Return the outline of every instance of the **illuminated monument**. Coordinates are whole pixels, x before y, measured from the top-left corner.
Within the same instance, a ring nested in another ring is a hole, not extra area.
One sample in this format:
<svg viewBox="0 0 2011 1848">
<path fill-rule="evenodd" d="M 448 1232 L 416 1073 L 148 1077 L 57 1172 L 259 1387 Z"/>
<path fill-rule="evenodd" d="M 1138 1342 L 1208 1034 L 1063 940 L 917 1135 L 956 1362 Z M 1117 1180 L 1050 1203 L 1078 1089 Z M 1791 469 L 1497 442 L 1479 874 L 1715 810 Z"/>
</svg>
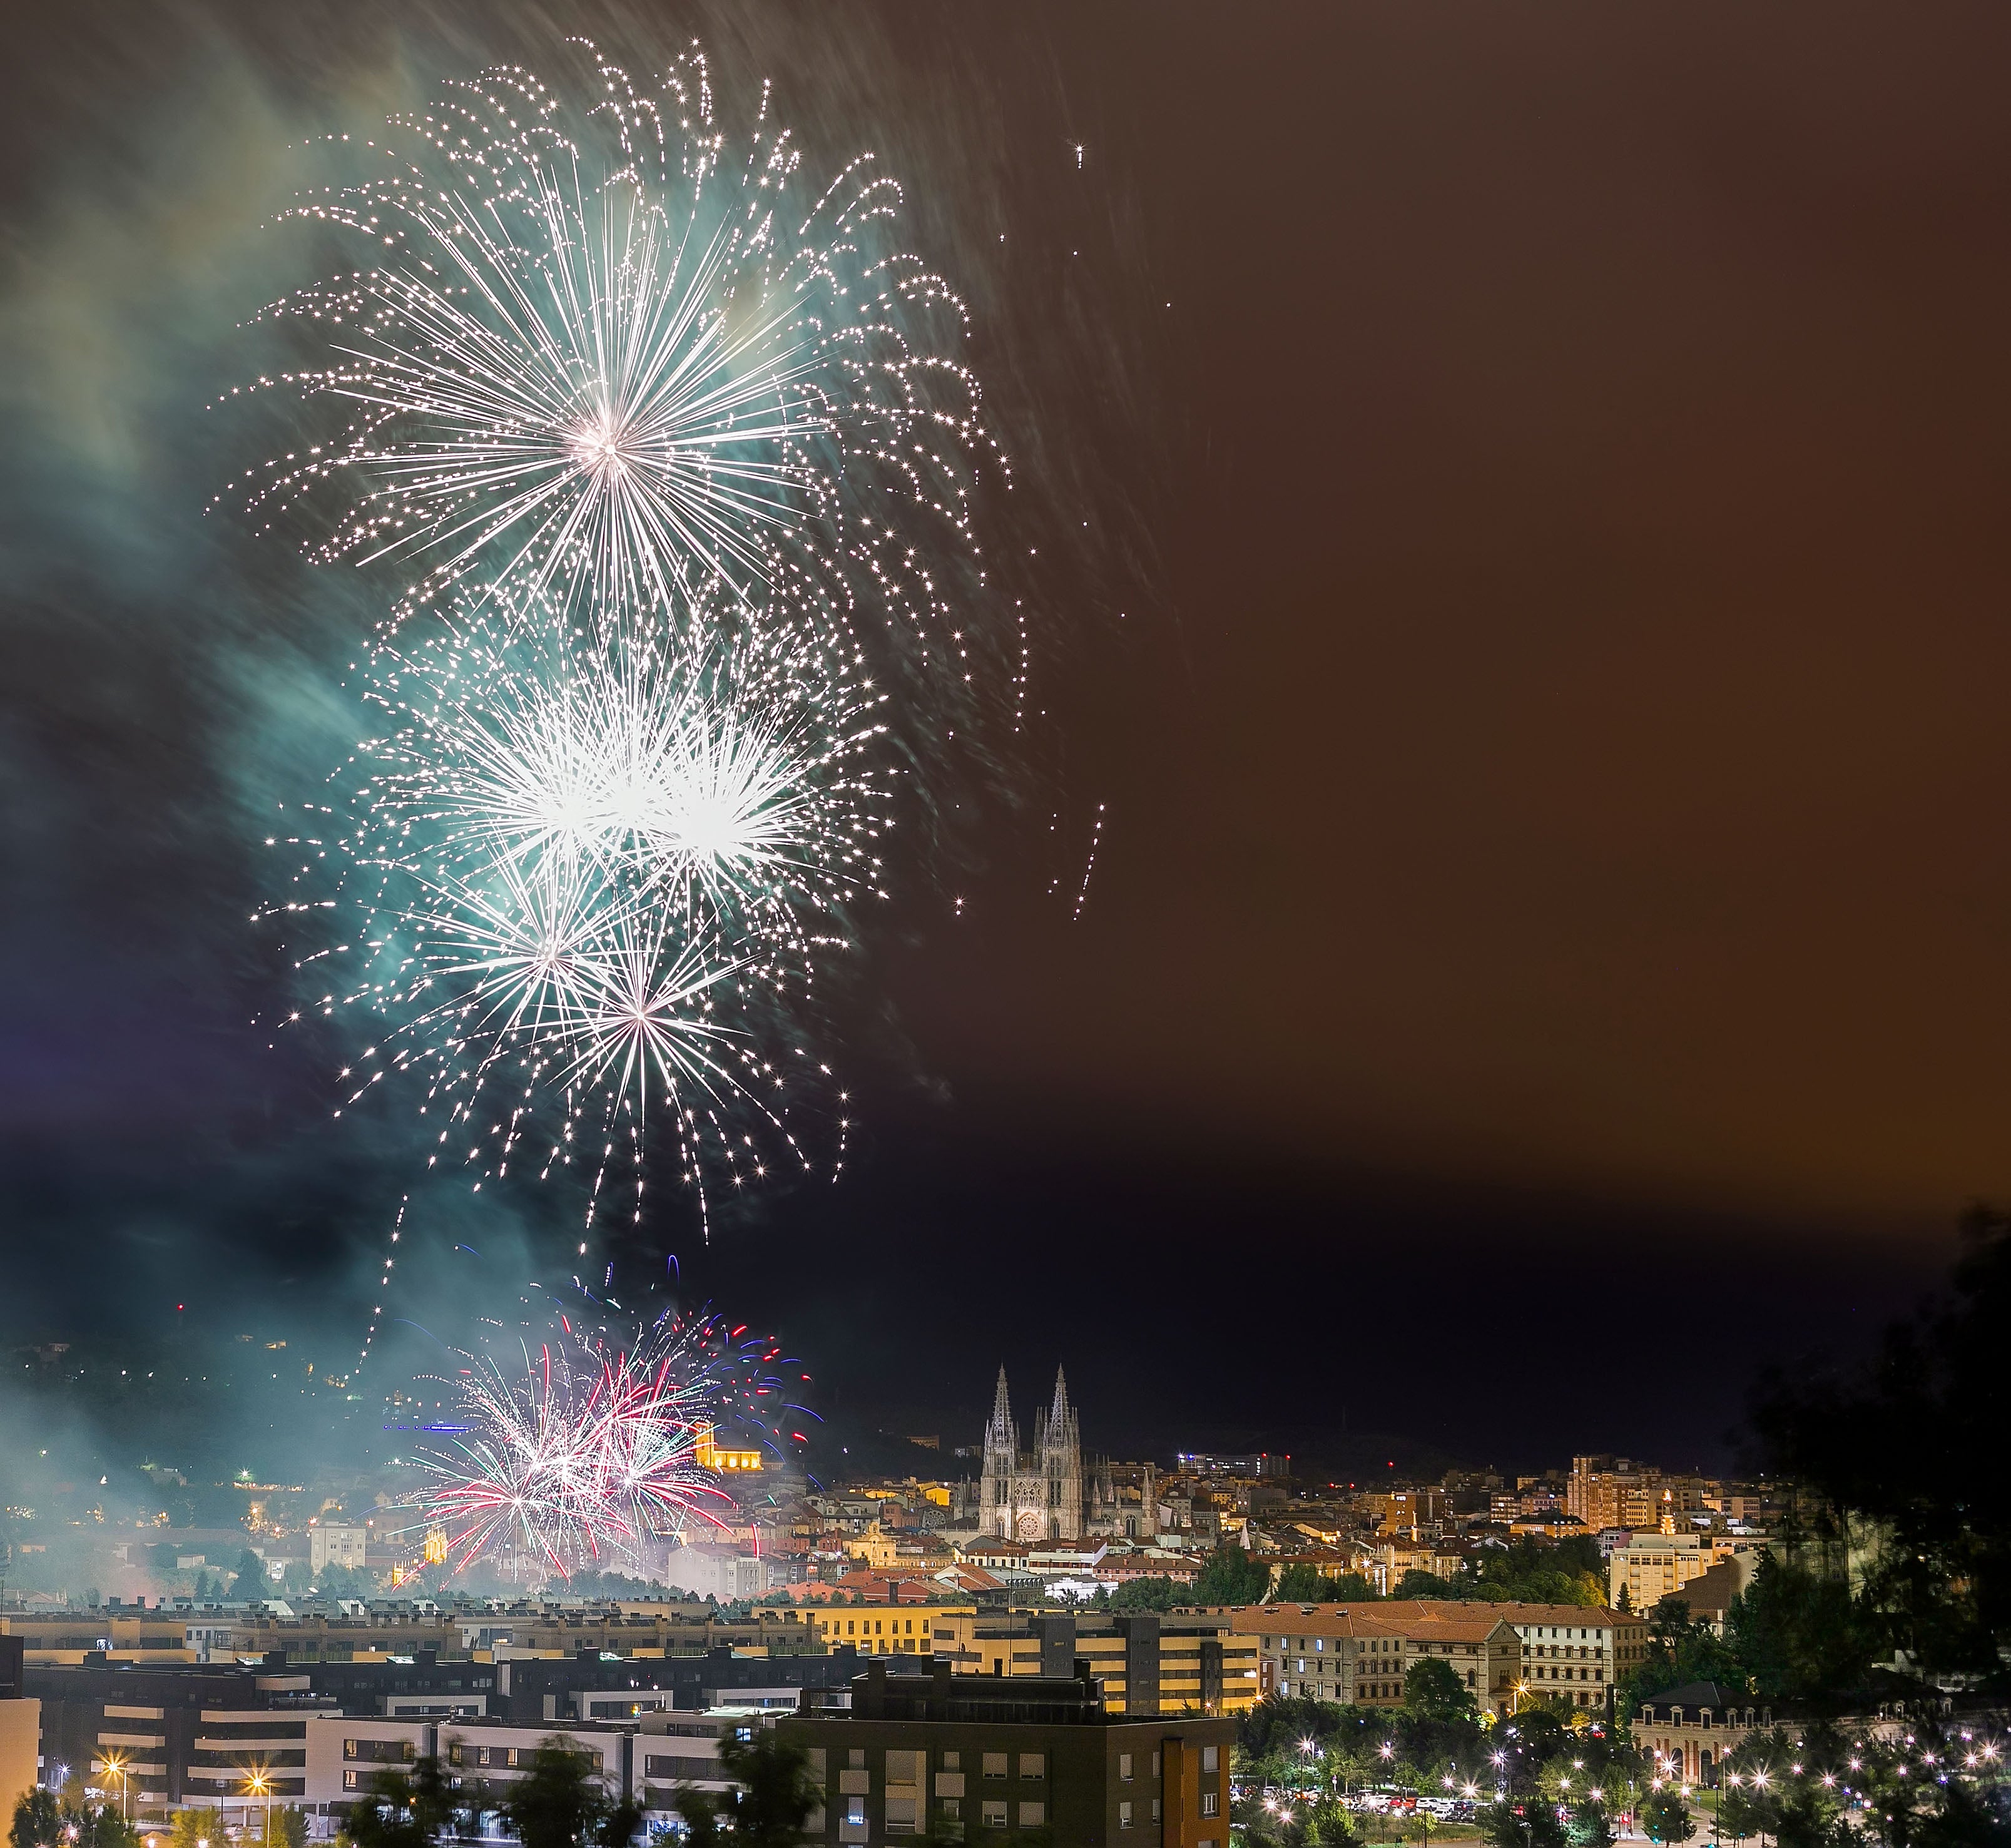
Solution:
<svg viewBox="0 0 2011 1848">
<path fill-rule="evenodd" d="M 1022 1454 L 1011 1413 L 1005 1372 L 1001 1366 L 992 1413 L 985 1432 L 979 1517 L 982 1533 L 1027 1541 L 1080 1539 L 1084 1536 L 1083 1480 L 1077 1414 L 1068 1401 L 1063 1372 L 1059 1368 L 1052 1404 L 1036 1416 L 1033 1451 Z"/>
</svg>

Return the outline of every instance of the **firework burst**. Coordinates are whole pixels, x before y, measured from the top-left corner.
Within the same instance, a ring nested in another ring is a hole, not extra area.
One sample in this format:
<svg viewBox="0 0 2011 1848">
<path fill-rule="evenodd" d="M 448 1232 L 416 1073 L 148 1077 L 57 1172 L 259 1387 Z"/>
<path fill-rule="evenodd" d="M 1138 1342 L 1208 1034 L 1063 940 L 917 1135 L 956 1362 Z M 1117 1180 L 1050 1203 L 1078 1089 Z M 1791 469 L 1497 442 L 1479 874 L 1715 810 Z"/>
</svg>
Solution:
<svg viewBox="0 0 2011 1848">
<path fill-rule="evenodd" d="M 330 361 L 272 379 L 347 415 L 301 452 L 246 478 L 254 507 L 294 503 L 314 518 L 317 556 L 418 565 L 406 610 L 463 577 L 548 591 L 564 619 L 649 608 L 701 621 L 692 593 L 777 619 L 843 628 L 862 615 L 887 657 L 927 665 L 938 700 L 961 685 L 969 653 L 952 600 L 980 580 L 971 512 L 981 463 L 1005 469 L 982 429 L 977 379 L 950 351 L 966 336 L 966 311 L 942 278 L 891 240 L 902 188 L 867 154 L 812 195 L 792 135 L 769 120 L 767 94 L 745 135 L 731 137 L 717 119 L 706 62 L 695 50 L 673 62 L 660 85 L 644 87 L 582 45 L 588 66 L 569 89 L 515 68 L 492 70 L 361 149 L 371 169 L 301 203 L 295 215 L 354 235 L 370 262 L 269 311 L 323 341 Z"/>
<path fill-rule="evenodd" d="M 438 1528 L 445 1536 L 448 1568 L 457 1574 L 479 1564 L 539 1574 L 644 1565 L 653 1546 L 698 1529 L 719 1529 L 735 1507 L 711 1459 L 714 1434 L 724 1423 L 756 1432 L 779 1461 L 801 1434 L 784 1435 L 779 1415 L 787 1394 L 780 1368 L 789 1366 L 773 1341 L 726 1329 L 717 1316 L 666 1312 L 654 1321 L 591 1326 L 561 1313 L 505 1365 L 492 1350 L 475 1355 L 447 1385 L 457 1396 L 454 1417 L 431 1429 L 443 1442 L 418 1455 L 425 1484 L 408 1508 L 415 1529 Z"/>
<path fill-rule="evenodd" d="M 308 515 L 313 554 L 406 574 L 359 675 L 384 721 L 287 845 L 306 850 L 283 913 L 336 927 L 299 961 L 338 974 L 319 1006 L 374 1012 L 383 1030 L 349 1074 L 358 1095 L 390 1075 L 418 1074 L 444 1152 L 497 1175 L 533 1149 L 539 1171 L 582 1160 L 596 1202 L 617 1148 L 642 1163 L 646 1120 L 674 1124 L 685 1180 L 723 1166 L 736 1184 L 764 1172 L 771 1131 L 810 1167 L 790 1116 L 803 1077 L 823 1074 L 801 1031 L 828 953 L 851 941 L 856 901 L 883 891 L 880 853 L 894 792 L 976 703 L 970 615 L 984 580 L 970 523 L 981 468 L 1004 469 L 981 429 L 976 380 L 950 354 L 966 315 L 941 278 L 890 241 L 901 189 L 863 155 L 812 194 L 793 141 L 761 107 L 742 135 L 720 126 L 703 59 L 689 52 L 651 90 L 579 46 L 585 69 L 569 84 L 497 69 L 352 152 L 367 170 L 302 202 L 295 215 L 362 243 L 369 260 L 270 312 L 322 344 L 324 361 L 274 379 L 338 422 L 247 482 L 252 507 Z"/>
<path fill-rule="evenodd" d="M 614 650 L 485 606 L 407 650 L 379 652 L 368 688 L 387 726 L 348 766 L 347 809 L 322 811 L 326 831 L 289 839 L 304 852 L 290 909 L 312 913 L 334 856 L 339 900 L 357 933 L 326 958 L 345 978 L 319 999 L 324 1012 L 361 1006 L 383 1017 L 386 1033 L 351 1072 L 351 1102 L 390 1073 L 418 1073 L 443 1120 L 438 1141 L 491 1173 L 504 1173 L 540 1120 L 550 1132 L 533 1144 L 542 1171 L 586 1148 L 597 1184 L 612 1148 L 639 1138 L 653 1106 L 675 1126 L 688 1180 L 710 1155 L 739 1177 L 760 1173 L 764 1159 L 734 1127 L 746 1106 L 804 1159 L 786 1118 L 792 1081 L 767 1052 L 813 995 L 819 961 L 860 896 L 877 891 L 886 790 L 875 766 L 879 697 L 846 664 L 774 649 L 759 628 L 733 639 L 722 625 L 701 656 L 649 639 Z"/>
</svg>

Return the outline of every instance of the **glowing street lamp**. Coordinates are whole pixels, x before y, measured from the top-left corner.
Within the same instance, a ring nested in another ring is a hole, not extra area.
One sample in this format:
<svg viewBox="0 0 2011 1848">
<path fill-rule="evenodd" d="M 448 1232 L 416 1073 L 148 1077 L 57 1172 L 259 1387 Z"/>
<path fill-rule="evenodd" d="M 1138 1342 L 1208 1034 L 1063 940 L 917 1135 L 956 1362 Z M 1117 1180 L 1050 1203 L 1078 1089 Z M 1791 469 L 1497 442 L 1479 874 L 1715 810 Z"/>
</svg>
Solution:
<svg viewBox="0 0 2011 1848">
<path fill-rule="evenodd" d="M 247 1772 L 245 1779 L 245 1794 L 248 1803 L 251 1799 L 258 1798 L 263 1803 L 262 1821 L 262 1839 L 267 1848 L 270 1848 L 270 1803 L 271 1781 L 268 1773 L 264 1768 L 254 1768 Z"/>
</svg>

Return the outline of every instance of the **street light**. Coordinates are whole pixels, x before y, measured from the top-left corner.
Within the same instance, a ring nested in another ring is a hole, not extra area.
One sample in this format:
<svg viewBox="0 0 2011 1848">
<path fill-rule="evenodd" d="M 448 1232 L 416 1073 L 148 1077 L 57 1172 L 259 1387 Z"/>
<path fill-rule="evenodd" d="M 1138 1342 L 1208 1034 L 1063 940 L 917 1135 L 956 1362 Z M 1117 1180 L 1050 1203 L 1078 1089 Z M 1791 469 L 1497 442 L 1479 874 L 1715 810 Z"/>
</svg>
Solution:
<svg viewBox="0 0 2011 1848">
<path fill-rule="evenodd" d="M 119 1780 L 122 1803 L 122 1819 L 130 1820 L 130 1807 L 128 1798 L 127 1758 L 109 1755 L 102 1762 L 105 1771 Z"/>
<path fill-rule="evenodd" d="M 246 1794 L 247 1800 L 254 1796 L 264 1800 L 262 1839 L 265 1848 L 270 1848 L 270 1807 L 269 1798 L 271 1782 L 269 1775 L 263 1768 L 249 1771 L 246 1775 Z"/>
</svg>

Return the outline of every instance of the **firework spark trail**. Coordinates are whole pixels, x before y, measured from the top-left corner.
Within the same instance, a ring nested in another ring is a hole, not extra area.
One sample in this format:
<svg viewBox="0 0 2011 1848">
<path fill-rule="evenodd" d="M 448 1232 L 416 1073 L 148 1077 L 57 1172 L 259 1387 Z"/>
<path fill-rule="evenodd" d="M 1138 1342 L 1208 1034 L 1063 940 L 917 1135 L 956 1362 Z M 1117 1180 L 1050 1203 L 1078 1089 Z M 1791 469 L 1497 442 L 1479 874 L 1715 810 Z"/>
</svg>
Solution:
<svg viewBox="0 0 2011 1848">
<path fill-rule="evenodd" d="M 425 1482 L 408 1508 L 411 1530 L 436 1527 L 444 1533 L 450 1571 L 529 1559 L 565 1577 L 588 1567 L 643 1564 L 650 1543 L 697 1524 L 720 1527 L 732 1502 L 707 1457 L 707 1444 L 723 1423 L 758 1431 L 779 1459 L 803 1434 L 784 1432 L 779 1414 L 788 1388 L 776 1367 L 792 1366 L 771 1339 L 727 1330 L 717 1316 L 667 1312 L 653 1322 L 589 1327 L 560 1312 L 536 1342 L 521 1345 L 521 1373 L 485 1351 L 450 1383 L 457 1396 L 454 1419 L 429 1428 L 452 1441 L 418 1454 Z"/>
<path fill-rule="evenodd" d="M 618 1150 L 640 1164 L 650 1112 L 673 1125 L 685 1182 L 722 1166 L 735 1186 L 766 1171 L 746 1116 L 811 1166 L 789 1116 L 796 1085 L 825 1070 L 796 1042 L 823 962 L 852 938 L 853 906 L 884 891 L 878 850 L 894 789 L 978 702 L 971 615 L 984 580 L 971 522 L 980 474 L 1005 471 L 979 422 L 977 382 L 943 344 L 966 336 L 965 308 L 940 278 L 888 240 L 901 189 L 863 155 L 811 198 L 792 139 L 760 112 L 738 141 L 718 125 L 703 58 L 687 52 L 650 92 L 586 48 L 572 87 L 497 69 L 358 149 L 369 172 L 303 201 L 294 215 L 365 241 L 371 261 L 269 312 L 323 344 L 328 362 L 270 379 L 349 420 L 243 483 L 254 509 L 297 508 L 319 521 L 315 557 L 418 571 L 377 632 L 361 688 L 390 724 L 342 773 L 351 788 L 286 844 L 307 849 L 286 913 L 347 938 L 300 956 L 346 971 L 319 1008 L 367 1007 L 386 1027 L 350 1072 L 351 1103 L 385 1078 L 412 1074 L 445 1120 L 435 1148 L 499 1176 L 540 1120 L 543 1169 L 582 1159 L 595 1204 Z"/>
<path fill-rule="evenodd" d="M 424 564 L 408 611 L 461 576 L 549 589 L 567 618 L 639 605 L 687 621 L 695 582 L 752 611 L 843 628 L 863 614 L 889 655 L 924 661 L 939 698 L 969 672 L 970 650 L 952 602 L 960 581 L 980 581 L 971 508 L 981 464 L 1005 473 L 981 424 L 977 379 L 941 346 L 966 336 L 967 311 L 941 277 L 886 240 L 902 189 L 862 155 L 813 200 L 802 194 L 799 151 L 763 109 L 739 158 L 715 118 L 703 58 L 680 57 L 653 94 L 596 57 L 584 105 L 521 69 L 494 69 L 425 114 L 393 120 L 398 146 L 366 144 L 379 170 L 301 204 L 295 215 L 354 232 L 373 250 L 372 264 L 274 305 L 272 316 L 318 324 L 334 364 L 283 373 L 276 383 L 351 409 L 351 421 L 279 469 L 247 472 L 251 500 L 319 509 L 318 557 Z"/>
<path fill-rule="evenodd" d="M 724 1127 L 728 1106 L 747 1103 L 803 1159 L 782 1120 L 784 1076 L 759 1049 L 764 1016 L 801 1003 L 814 989 L 819 950 L 854 898 L 877 890 L 885 790 L 872 762 L 879 696 L 842 668 L 828 679 L 801 660 L 767 656 L 759 633 L 692 665 L 643 644 L 613 655 L 594 643 L 526 636 L 506 615 L 479 613 L 422 648 L 382 654 L 370 689 L 393 727 L 361 748 L 351 765 L 351 820 L 316 838 L 301 878 L 318 886 L 331 850 L 347 863 L 342 897 L 357 920 L 356 979 L 322 1005 L 361 1004 L 387 1017 L 390 1029 L 351 1076 L 353 1101 L 391 1071 L 425 1073 L 428 1104 L 447 1106 L 440 1145 L 472 1124 L 481 1133 L 464 1157 L 500 1174 L 547 1098 L 554 1127 L 545 1162 L 569 1163 L 583 1122 L 607 1130 L 618 1112 L 642 1130 L 653 1095 L 667 1105 L 693 1179 L 703 1146 L 735 1171 L 762 1172 Z"/>
<path fill-rule="evenodd" d="M 1071 921 L 1080 922 L 1086 903 L 1105 822 L 1106 804 L 1098 803 L 1082 879 L 1075 899 Z"/>
</svg>

